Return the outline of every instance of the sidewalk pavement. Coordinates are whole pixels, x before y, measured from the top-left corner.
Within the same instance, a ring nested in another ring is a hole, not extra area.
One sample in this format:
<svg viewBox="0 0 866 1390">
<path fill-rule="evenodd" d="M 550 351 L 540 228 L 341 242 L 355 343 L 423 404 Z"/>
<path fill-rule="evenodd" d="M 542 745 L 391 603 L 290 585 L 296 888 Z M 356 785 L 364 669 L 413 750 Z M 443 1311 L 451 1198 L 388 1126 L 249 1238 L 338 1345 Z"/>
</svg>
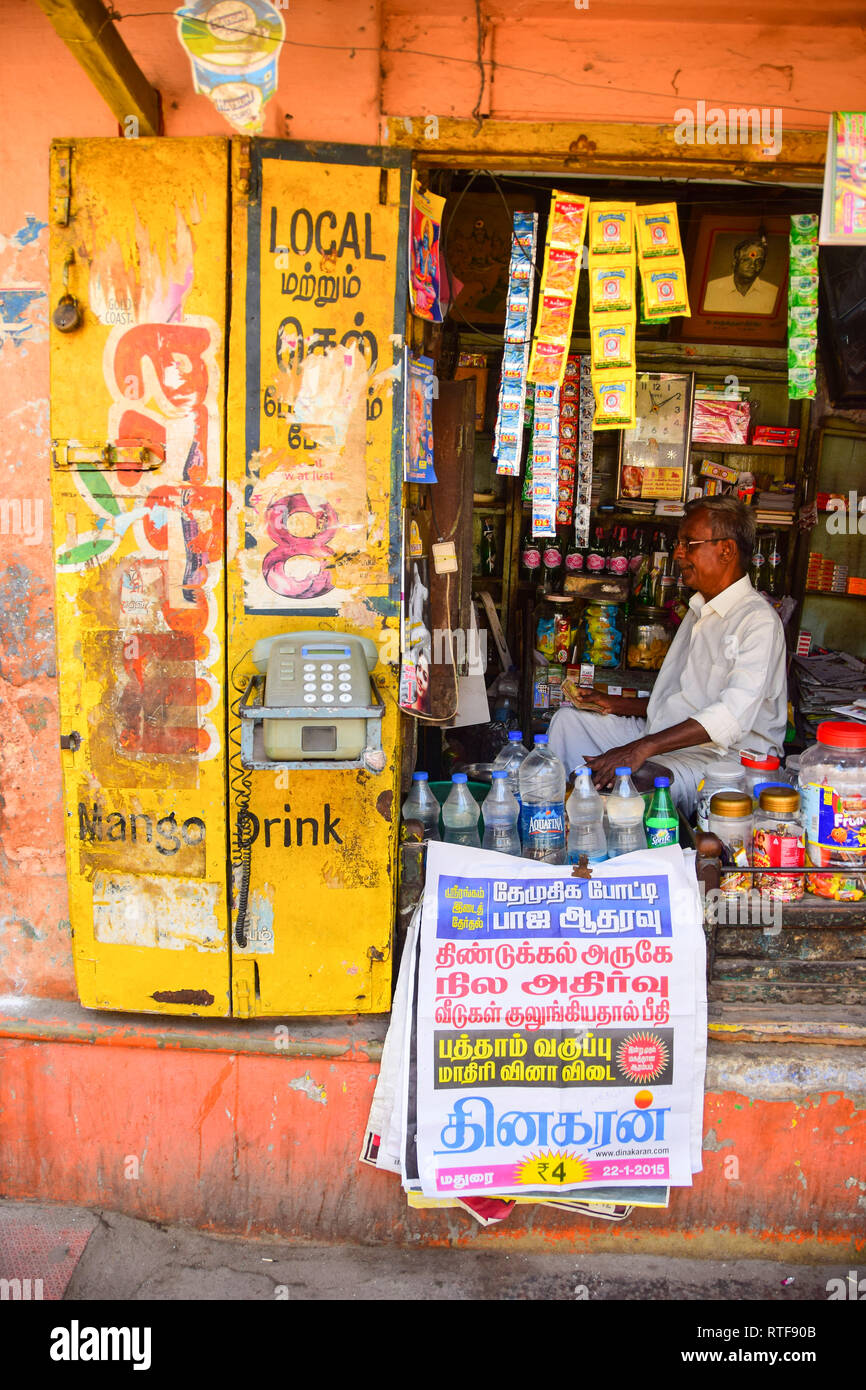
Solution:
<svg viewBox="0 0 866 1390">
<path fill-rule="evenodd" d="M 30 1297 L 42 1279 L 42 1298 L 120 1302 L 145 1300 L 186 1301 L 353 1300 L 357 1301 L 474 1300 L 505 1301 L 723 1301 L 828 1302 L 828 1280 L 849 1278 L 849 1263 L 806 1266 L 767 1260 L 692 1260 L 624 1253 L 573 1257 L 563 1253 L 505 1253 L 485 1248 L 485 1231 L 479 1227 L 474 1248 L 444 1249 L 305 1245 L 270 1239 L 219 1236 L 180 1226 L 165 1227 L 104 1210 L 0 1201 L 0 1281 L 31 1279 Z M 0 1298 L 16 1296 L 5 1283 L 0 1286 Z"/>
</svg>

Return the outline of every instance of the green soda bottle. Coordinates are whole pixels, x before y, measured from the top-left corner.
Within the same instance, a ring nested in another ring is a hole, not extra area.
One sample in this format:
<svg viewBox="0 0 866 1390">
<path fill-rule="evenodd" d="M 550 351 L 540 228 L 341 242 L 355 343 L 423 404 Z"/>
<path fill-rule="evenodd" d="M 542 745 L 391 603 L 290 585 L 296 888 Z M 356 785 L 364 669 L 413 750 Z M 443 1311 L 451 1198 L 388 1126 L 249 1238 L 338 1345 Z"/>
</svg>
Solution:
<svg viewBox="0 0 866 1390">
<path fill-rule="evenodd" d="M 655 788 L 645 820 L 647 847 L 652 848 L 677 845 L 679 841 L 677 814 L 670 791 L 670 778 L 660 776 L 653 779 Z"/>
</svg>

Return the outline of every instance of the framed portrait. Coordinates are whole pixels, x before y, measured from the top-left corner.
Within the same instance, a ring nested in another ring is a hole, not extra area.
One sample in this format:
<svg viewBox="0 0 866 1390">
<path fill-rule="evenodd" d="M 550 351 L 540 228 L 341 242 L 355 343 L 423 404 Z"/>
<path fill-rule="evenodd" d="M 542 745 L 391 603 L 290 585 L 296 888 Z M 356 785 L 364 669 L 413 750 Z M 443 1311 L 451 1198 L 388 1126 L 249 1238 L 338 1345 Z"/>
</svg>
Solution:
<svg viewBox="0 0 866 1390">
<path fill-rule="evenodd" d="M 624 505 L 637 500 L 686 501 L 689 476 L 689 457 L 694 390 L 694 373 L 675 374 L 637 371 L 635 428 L 622 431 L 617 484 L 617 501 Z"/>
<path fill-rule="evenodd" d="M 758 215 L 732 216 L 705 214 L 698 216 L 689 236 L 687 257 L 691 317 L 677 320 L 681 340 L 724 343 L 735 342 L 768 346 L 785 344 L 787 333 L 787 291 L 789 252 L 789 218 L 780 216 L 762 218 Z"/>
</svg>

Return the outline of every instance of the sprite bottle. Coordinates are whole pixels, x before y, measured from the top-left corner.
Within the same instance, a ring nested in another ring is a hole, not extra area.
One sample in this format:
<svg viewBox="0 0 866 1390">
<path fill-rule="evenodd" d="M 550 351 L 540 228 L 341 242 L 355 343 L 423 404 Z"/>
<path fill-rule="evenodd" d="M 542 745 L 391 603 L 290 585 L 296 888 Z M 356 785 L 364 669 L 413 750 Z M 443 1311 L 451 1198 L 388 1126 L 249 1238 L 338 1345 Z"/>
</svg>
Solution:
<svg viewBox="0 0 866 1390">
<path fill-rule="evenodd" d="M 670 791 L 670 778 L 659 776 L 654 779 L 654 791 L 645 819 L 647 847 L 652 848 L 677 845 L 679 841 L 677 814 Z"/>
</svg>

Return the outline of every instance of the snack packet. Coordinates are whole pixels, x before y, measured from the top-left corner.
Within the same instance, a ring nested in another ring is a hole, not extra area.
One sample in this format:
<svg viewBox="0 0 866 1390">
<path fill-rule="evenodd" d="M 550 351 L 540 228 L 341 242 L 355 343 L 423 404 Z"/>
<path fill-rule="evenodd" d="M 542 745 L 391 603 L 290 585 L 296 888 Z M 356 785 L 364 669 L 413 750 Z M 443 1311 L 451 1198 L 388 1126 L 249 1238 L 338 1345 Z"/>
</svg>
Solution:
<svg viewBox="0 0 866 1390">
<path fill-rule="evenodd" d="M 544 292 L 540 300 L 536 330 L 536 336 L 539 342 L 569 342 L 574 308 L 574 298 L 566 295 Z"/>
<path fill-rule="evenodd" d="M 685 266 L 681 256 L 669 264 L 654 263 L 642 268 L 642 280 L 645 314 L 649 320 L 672 315 L 690 316 Z"/>
<path fill-rule="evenodd" d="M 581 255 L 579 251 L 556 246 L 548 246 L 542 290 L 575 297 L 581 262 Z"/>
<path fill-rule="evenodd" d="M 632 367 L 634 363 L 635 326 L 633 317 L 603 316 L 591 316 L 590 325 L 590 335 L 592 366 L 594 370 L 612 367 Z"/>
<path fill-rule="evenodd" d="M 680 236 L 676 203 L 669 203 L 649 206 L 637 207 L 635 216 L 638 250 L 642 259 L 682 255 L 682 246 Z"/>
<path fill-rule="evenodd" d="M 568 342 L 553 343 L 545 341 L 536 341 L 533 345 L 527 377 L 528 381 L 542 384 L 559 385 L 563 376 L 568 350 Z"/>
<path fill-rule="evenodd" d="M 627 255 L 633 253 L 634 239 L 634 203 L 603 203 L 593 202 L 590 207 L 589 222 L 589 249 L 591 255 Z"/>
<path fill-rule="evenodd" d="M 610 257 L 590 265 L 589 273 L 590 283 L 590 314 L 614 313 L 620 316 L 633 312 L 635 304 L 635 265 L 632 257 Z"/>
<path fill-rule="evenodd" d="M 547 237 L 548 247 L 562 247 L 579 253 L 583 245 L 587 215 L 589 208 L 589 199 L 554 189 L 552 196 Z"/>
<path fill-rule="evenodd" d="M 789 289 L 788 298 L 789 308 L 802 307 L 812 307 L 817 304 L 818 288 L 818 274 L 808 274 L 792 274 L 789 279 Z"/>
<path fill-rule="evenodd" d="M 592 383 L 596 406 L 592 430 L 605 429 L 635 428 L 635 397 L 636 377 L 634 371 L 619 371 L 614 369 L 593 372 Z"/>
</svg>

